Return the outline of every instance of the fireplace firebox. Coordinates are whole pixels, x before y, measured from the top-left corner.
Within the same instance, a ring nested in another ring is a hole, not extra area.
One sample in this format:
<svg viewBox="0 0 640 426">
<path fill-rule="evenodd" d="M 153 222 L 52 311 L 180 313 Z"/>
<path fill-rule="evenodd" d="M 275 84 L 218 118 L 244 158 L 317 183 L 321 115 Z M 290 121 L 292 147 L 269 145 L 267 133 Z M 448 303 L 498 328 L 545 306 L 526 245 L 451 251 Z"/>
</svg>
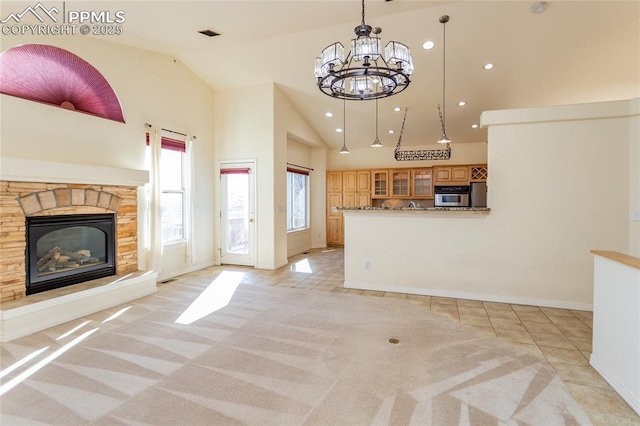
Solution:
<svg viewBox="0 0 640 426">
<path fill-rule="evenodd" d="M 27 277 L 26 294 L 33 294 L 116 274 L 115 251 L 115 214 L 82 214 L 80 215 L 36 216 L 26 218 L 26 273 Z"/>
</svg>

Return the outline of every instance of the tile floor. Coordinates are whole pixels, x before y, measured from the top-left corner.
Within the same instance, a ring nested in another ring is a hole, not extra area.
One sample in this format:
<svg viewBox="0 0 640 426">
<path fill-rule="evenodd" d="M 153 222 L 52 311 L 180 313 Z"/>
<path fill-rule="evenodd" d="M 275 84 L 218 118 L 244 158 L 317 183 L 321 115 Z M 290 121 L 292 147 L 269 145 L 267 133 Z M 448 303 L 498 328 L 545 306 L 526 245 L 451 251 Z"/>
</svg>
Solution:
<svg viewBox="0 0 640 426">
<path fill-rule="evenodd" d="M 370 297 L 390 297 L 403 299 L 422 305 L 431 311 L 472 327 L 492 337 L 506 341 L 538 356 L 546 358 L 590 416 L 594 425 L 640 425 L 640 418 L 589 364 L 592 334 L 592 312 L 471 300 L 375 291 L 346 289 L 342 287 L 344 276 L 342 248 L 310 249 L 307 253 L 290 257 L 288 265 L 274 271 L 269 271 L 233 266 L 219 266 L 206 269 L 203 273 L 219 268 L 239 270 L 245 273 L 243 283 L 301 288 L 316 291 L 355 294 Z"/>
</svg>

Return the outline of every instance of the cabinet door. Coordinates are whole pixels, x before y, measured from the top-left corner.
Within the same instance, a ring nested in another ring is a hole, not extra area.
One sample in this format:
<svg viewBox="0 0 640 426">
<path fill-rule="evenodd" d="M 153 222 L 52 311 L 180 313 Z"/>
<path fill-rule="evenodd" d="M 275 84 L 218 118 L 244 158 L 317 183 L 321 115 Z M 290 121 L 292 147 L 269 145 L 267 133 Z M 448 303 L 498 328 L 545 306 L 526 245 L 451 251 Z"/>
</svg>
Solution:
<svg viewBox="0 0 640 426">
<path fill-rule="evenodd" d="M 372 198 L 381 198 L 388 197 L 389 192 L 388 189 L 388 184 L 389 170 L 373 170 L 371 173 L 371 180 L 373 185 L 372 190 Z"/>
<path fill-rule="evenodd" d="M 327 244 L 343 244 L 343 217 L 342 212 L 334 209 L 334 207 L 343 207 L 343 196 L 342 192 L 332 192 L 327 194 Z"/>
<path fill-rule="evenodd" d="M 342 172 L 327 172 L 327 192 L 338 192 L 342 191 Z"/>
<path fill-rule="evenodd" d="M 343 236 L 342 223 L 342 217 L 340 216 L 338 217 L 332 217 L 327 220 L 327 244 L 340 245 L 344 244 Z"/>
<path fill-rule="evenodd" d="M 401 197 L 409 197 L 409 185 L 410 179 L 408 170 L 398 170 L 396 171 L 391 171 L 391 195 Z"/>
<path fill-rule="evenodd" d="M 415 169 L 411 171 L 412 182 L 412 196 L 414 197 L 433 198 L 433 194 L 432 190 L 433 186 L 432 173 L 432 169 Z"/>
<path fill-rule="evenodd" d="M 342 186 L 343 191 L 350 191 L 354 192 L 357 191 L 358 182 L 357 171 L 345 171 L 342 178 L 343 188 Z"/>
<path fill-rule="evenodd" d="M 349 208 L 358 207 L 358 202 L 357 193 L 355 192 L 346 192 L 344 193 L 343 194 L 343 202 L 342 200 L 343 206 L 341 207 Z"/>
<path fill-rule="evenodd" d="M 451 181 L 457 183 L 464 184 L 468 184 L 469 180 L 469 170 L 468 166 L 463 166 L 459 167 L 455 166 L 451 168 Z"/>
<path fill-rule="evenodd" d="M 371 172 L 368 170 L 362 170 L 357 172 L 357 192 L 371 192 Z"/>
<path fill-rule="evenodd" d="M 437 167 L 435 170 L 435 181 L 439 183 L 442 182 L 450 182 L 451 180 L 451 167 Z"/>
<path fill-rule="evenodd" d="M 357 206 L 360 207 L 370 207 L 371 205 L 371 193 L 369 192 L 358 192 L 357 195 Z"/>
</svg>

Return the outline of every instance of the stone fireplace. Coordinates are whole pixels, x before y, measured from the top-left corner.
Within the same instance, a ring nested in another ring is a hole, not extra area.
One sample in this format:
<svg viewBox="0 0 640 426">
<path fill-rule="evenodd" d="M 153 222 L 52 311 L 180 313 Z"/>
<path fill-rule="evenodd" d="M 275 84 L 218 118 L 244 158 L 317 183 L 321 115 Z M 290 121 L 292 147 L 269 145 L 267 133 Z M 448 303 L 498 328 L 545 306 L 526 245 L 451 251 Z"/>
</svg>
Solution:
<svg viewBox="0 0 640 426">
<path fill-rule="evenodd" d="M 143 170 L 123 169 L 2 157 L 0 164 L 0 341 L 4 342 L 154 293 L 156 289 L 157 272 L 138 270 L 138 188 L 148 183 L 148 172 Z"/>
<path fill-rule="evenodd" d="M 115 273 L 122 274 L 138 270 L 137 224 L 137 187 L 49 183 L 1 181 L 0 186 L 0 223 L 2 223 L 2 234 L 0 234 L 0 302 L 18 299 L 27 296 L 27 230 L 26 223 L 28 219 L 46 216 L 60 218 L 67 216 L 71 219 L 78 215 L 90 215 L 115 214 L 115 256 L 111 261 L 116 264 Z M 87 280 L 97 278 L 89 276 Z"/>
</svg>

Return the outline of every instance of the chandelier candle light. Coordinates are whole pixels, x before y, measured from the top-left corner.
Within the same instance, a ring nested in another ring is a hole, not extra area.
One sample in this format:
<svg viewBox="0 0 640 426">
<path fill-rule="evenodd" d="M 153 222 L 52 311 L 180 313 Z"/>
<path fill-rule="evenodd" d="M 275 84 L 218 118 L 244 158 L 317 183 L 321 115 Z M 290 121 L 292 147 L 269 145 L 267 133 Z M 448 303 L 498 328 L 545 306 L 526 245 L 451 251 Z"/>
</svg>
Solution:
<svg viewBox="0 0 640 426">
<path fill-rule="evenodd" d="M 413 62 L 409 48 L 402 43 L 391 41 L 386 45 L 383 56 L 381 49 L 381 39 L 377 36 L 382 31 L 379 27 L 373 28 L 365 23 L 365 13 L 364 0 L 362 0 L 362 21 L 354 30 L 357 37 L 351 40 L 351 50 L 345 55 L 344 46 L 339 42 L 334 43 L 325 48 L 315 62 L 314 71 L 318 87 L 323 93 L 336 98 L 350 100 L 371 100 L 387 97 L 401 92 L 408 87 L 413 70 Z"/>
</svg>

